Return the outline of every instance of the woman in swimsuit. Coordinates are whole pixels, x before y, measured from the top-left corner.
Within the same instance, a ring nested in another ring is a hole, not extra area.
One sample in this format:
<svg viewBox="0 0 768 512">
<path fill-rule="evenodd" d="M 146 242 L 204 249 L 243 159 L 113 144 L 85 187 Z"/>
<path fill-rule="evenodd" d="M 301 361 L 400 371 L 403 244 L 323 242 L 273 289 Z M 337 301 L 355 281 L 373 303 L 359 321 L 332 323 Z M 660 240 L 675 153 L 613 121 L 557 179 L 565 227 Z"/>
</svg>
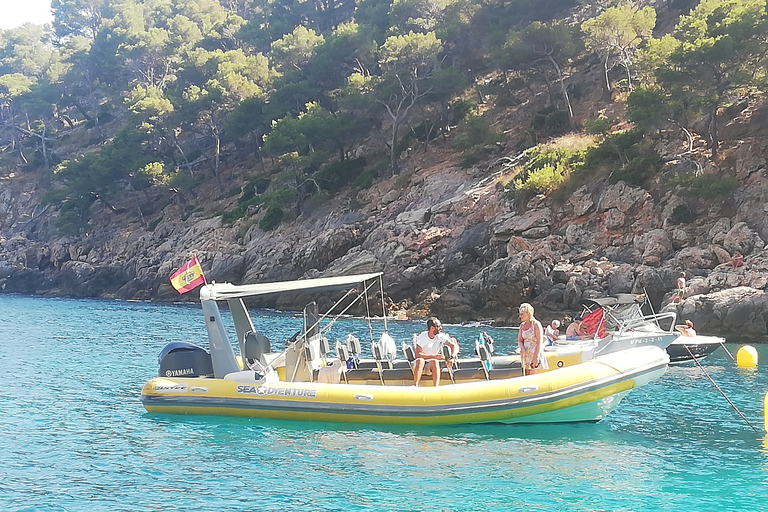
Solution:
<svg viewBox="0 0 768 512">
<path fill-rule="evenodd" d="M 547 364 L 546 359 L 542 351 L 544 344 L 544 332 L 541 323 L 534 318 L 534 310 L 533 306 L 527 303 L 522 303 L 519 309 L 521 323 L 518 334 L 518 345 L 520 350 L 524 373 L 526 375 L 536 374 L 542 368 L 547 369 Z"/>
</svg>

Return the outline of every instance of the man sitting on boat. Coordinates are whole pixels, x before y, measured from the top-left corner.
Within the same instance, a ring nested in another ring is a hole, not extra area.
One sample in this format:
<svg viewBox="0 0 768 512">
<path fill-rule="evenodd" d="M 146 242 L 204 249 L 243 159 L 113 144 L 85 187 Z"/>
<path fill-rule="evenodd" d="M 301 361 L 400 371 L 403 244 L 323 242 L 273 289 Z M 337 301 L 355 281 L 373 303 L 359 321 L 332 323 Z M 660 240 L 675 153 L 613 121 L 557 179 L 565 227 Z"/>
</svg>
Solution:
<svg viewBox="0 0 768 512">
<path fill-rule="evenodd" d="M 560 334 L 559 329 L 560 325 L 561 325 L 559 320 L 555 319 L 556 320 L 552 320 L 551 324 L 546 327 L 545 332 L 545 336 L 548 345 L 552 345 L 553 342 L 557 340 Z"/>
<path fill-rule="evenodd" d="M 577 316 L 571 324 L 567 327 L 566 332 L 566 340 L 574 340 L 587 339 L 590 337 L 588 333 L 585 332 L 583 319 L 581 316 Z"/>
<path fill-rule="evenodd" d="M 432 317 L 427 320 L 427 330 L 417 336 L 414 349 L 416 357 L 413 370 L 414 376 L 414 386 L 419 386 L 425 366 L 429 366 L 432 376 L 433 386 L 439 386 L 440 380 L 440 361 L 444 359 L 441 353 L 441 347 L 445 345 L 451 348 L 451 357 L 446 361 L 447 367 L 451 367 L 459 352 L 459 345 L 449 336 L 442 332 L 442 325 L 439 319 Z"/>
</svg>

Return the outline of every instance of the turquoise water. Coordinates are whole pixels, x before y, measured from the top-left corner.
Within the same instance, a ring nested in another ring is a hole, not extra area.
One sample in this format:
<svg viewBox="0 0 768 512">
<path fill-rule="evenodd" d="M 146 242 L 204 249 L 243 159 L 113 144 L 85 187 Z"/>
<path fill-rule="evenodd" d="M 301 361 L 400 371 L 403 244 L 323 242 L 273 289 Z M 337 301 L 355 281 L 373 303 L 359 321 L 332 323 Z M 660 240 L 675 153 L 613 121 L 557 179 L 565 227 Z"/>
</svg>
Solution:
<svg viewBox="0 0 768 512">
<path fill-rule="evenodd" d="M 205 334 L 199 305 L 164 305 L 110 301 L 53 299 L 0 294 L 0 511 L 335 511 L 384 510 L 477 511 L 510 509 L 580 511 L 755 511 L 768 509 L 768 448 L 764 447 L 763 398 L 768 388 L 768 346 L 759 346 L 761 365 L 756 369 L 738 369 L 721 348 L 703 363 L 706 370 L 758 431 L 754 433 L 696 366 L 673 366 L 659 381 L 632 392 L 607 419 L 594 424 L 432 427 L 377 427 L 318 423 L 309 424 L 220 417 L 156 415 L 146 413 L 139 401 L 141 386 L 157 372 L 157 354 L 168 341 L 200 341 Z M 300 319 L 263 311 L 256 322 L 270 325 L 286 338 L 300 327 Z M 421 328 L 421 324 L 394 321 L 389 328 L 399 342 Z M 480 329 L 447 326 L 467 350 Z M 336 336 L 341 337 L 351 328 L 364 340 L 368 325 L 358 320 L 344 320 Z M 514 331 L 489 329 L 502 352 L 514 343 Z M 733 355 L 740 344 L 727 345 Z"/>
</svg>

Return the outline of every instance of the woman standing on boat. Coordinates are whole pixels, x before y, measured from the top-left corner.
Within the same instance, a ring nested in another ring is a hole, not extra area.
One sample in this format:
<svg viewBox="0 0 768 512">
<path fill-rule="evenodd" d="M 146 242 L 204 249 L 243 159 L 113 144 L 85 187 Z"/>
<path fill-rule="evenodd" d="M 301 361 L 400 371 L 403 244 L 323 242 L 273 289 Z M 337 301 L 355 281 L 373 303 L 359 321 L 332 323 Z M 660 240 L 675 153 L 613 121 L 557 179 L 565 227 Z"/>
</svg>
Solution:
<svg viewBox="0 0 768 512">
<path fill-rule="evenodd" d="M 524 375 L 530 375 L 538 373 L 539 369 L 543 368 L 547 369 L 547 363 L 543 353 L 544 341 L 544 332 L 541 323 L 534 318 L 534 309 L 532 305 L 528 303 L 522 303 L 519 308 L 519 313 L 521 320 L 518 335 L 518 344 L 520 352 Z"/>
</svg>

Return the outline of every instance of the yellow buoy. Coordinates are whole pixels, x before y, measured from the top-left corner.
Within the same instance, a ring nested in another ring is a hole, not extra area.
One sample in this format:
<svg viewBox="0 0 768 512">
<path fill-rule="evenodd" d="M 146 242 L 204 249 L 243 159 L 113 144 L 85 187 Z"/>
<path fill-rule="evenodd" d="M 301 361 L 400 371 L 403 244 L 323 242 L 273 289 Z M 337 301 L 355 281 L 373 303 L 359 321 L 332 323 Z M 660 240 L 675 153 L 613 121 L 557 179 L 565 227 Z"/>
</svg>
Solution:
<svg viewBox="0 0 768 512">
<path fill-rule="evenodd" d="M 758 355 L 757 351 L 754 347 L 747 345 L 740 347 L 737 353 L 737 365 L 740 367 L 752 367 L 757 366 L 758 362 Z"/>
<path fill-rule="evenodd" d="M 764 401 L 764 421 L 766 432 L 768 432 L 768 393 L 766 393 Z M 768 435 L 765 440 L 768 441 Z"/>
</svg>

